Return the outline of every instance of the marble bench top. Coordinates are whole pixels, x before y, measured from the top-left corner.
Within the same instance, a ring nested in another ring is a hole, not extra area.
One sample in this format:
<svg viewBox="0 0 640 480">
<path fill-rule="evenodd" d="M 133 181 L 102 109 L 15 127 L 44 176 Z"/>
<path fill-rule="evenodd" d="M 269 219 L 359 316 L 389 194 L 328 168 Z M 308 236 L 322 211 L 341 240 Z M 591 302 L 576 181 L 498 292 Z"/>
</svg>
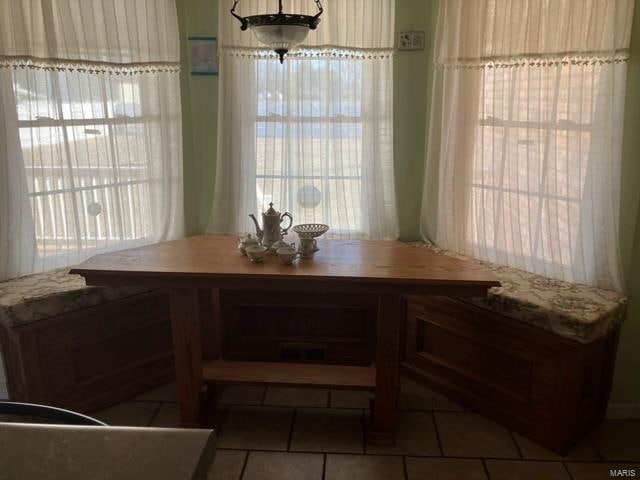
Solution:
<svg viewBox="0 0 640 480">
<path fill-rule="evenodd" d="M 145 292 L 145 288 L 127 287 L 116 288 L 110 287 L 91 287 L 87 286 L 83 277 L 69 273 L 70 268 L 61 268 L 42 273 L 28 275 L 0 283 L 0 323 L 13 328 L 31 323 L 54 316 L 128 297 Z"/>
<path fill-rule="evenodd" d="M 422 242 L 414 242 L 410 244 L 420 248 L 428 248 L 438 253 L 483 264 L 493 271 L 501 283 L 501 287 L 494 287 L 489 290 L 487 297 L 479 298 L 460 298 L 460 300 L 549 331 L 563 337 L 583 343 L 589 343 L 606 334 L 614 327 L 622 322 L 625 316 L 627 297 L 618 292 L 591 287 L 586 285 L 570 283 L 545 277 L 518 269 L 469 258 Z"/>
</svg>

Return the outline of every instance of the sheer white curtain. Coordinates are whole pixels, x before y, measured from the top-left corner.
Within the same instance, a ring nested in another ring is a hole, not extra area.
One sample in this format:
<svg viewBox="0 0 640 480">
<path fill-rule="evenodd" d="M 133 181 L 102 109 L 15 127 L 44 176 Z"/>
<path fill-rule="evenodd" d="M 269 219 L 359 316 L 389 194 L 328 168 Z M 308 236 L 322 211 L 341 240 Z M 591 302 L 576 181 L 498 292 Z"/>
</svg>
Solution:
<svg viewBox="0 0 640 480">
<path fill-rule="evenodd" d="M 0 0 L 0 178 L 1 212 L 0 279 L 76 263 L 96 253 L 155 242 L 183 234 L 181 121 L 179 87 L 179 37 L 174 0 Z"/>
<path fill-rule="evenodd" d="M 618 290 L 623 289 L 619 256 L 618 225 L 620 202 L 621 146 L 626 70 L 634 0 L 441 0 L 438 24 L 434 100 L 427 152 L 426 182 L 437 183 L 437 188 L 426 188 L 423 204 L 423 233 L 443 247 L 480 258 L 553 277 Z"/>
<path fill-rule="evenodd" d="M 282 66 L 274 54 L 258 43 L 251 32 L 242 32 L 238 22 L 229 13 L 233 0 L 220 0 L 220 100 L 217 165 L 214 201 L 209 232 L 241 232 L 254 230 L 247 214 L 263 211 L 271 201 L 277 209 L 291 211 L 295 223 L 321 222 L 331 226 L 330 235 L 348 238 L 396 238 L 397 224 L 393 178 L 393 53 L 395 4 L 393 0 L 323 0 L 325 11 L 318 29 L 310 34 L 304 46 L 288 55 Z M 240 15 L 266 13 L 276 6 L 256 0 L 242 0 L 238 5 Z M 285 1 L 285 11 L 312 13 L 316 7 L 312 0 Z"/>
</svg>

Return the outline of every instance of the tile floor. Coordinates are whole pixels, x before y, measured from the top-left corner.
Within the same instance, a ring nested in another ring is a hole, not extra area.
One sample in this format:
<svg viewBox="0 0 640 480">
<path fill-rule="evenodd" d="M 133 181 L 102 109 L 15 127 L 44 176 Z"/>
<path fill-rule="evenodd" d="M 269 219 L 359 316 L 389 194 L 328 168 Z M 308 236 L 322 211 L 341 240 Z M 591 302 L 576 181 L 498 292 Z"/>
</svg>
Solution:
<svg viewBox="0 0 640 480">
<path fill-rule="evenodd" d="M 397 445 L 387 448 L 368 445 L 365 440 L 370 395 L 363 392 L 251 387 L 229 387 L 224 393 L 213 421 L 219 433 L 217 454 L 211 479 L 220 480 L 513 480 L 593 480 L 609 478 L 609 468 L 634 469 L 640 473 L 640 420 L 611 420 L 574 448 L 566 457 L 562 457 L 511 431 L 407 379 L 403 379 L 398 424 Z M 111 425 L 143 425 L 175 428 L 179 420 L 175 386 L 170 384 L 94 415 Z"/>
</svg>

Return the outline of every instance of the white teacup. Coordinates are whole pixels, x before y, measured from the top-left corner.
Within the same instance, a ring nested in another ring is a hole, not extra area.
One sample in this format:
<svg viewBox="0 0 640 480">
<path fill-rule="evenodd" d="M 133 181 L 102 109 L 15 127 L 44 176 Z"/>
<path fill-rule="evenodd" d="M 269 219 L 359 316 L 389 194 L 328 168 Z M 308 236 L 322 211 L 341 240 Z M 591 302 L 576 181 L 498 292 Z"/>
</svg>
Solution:
<svg viewBox="0 0 640 480">
<path fill-rule="evenodd" d="M 283 263 L 290 266 L 293 262 L 300 254 L 295 248 L 290 247 L 282 247 L 277 250 L 277 254 L 279 258 Z"/>
<path fill-rule="evenodd" d="M 314 254 L 319 250 L 316 239 L 314 238 L 300 238 L 299 251 L 301 254 L 302 258 L 313 258 Z"/>
<path fill-rule="evenodd" d="M 255 263 L 259 263 L 263 261 L 269 251 L 267 247 L 260 245 L 254 245 L 246 247 L 245 251 L 250 260 Z"/>
<path fill-rule="evenodd" d="M 270 250 L 275 254 L 277 254 L 278 249 L 288 247 L 293 247 L 296 245 L 294 244 L 290 244 L 282 240 L 280 240 L 275 242 L 275 243 L 271 245 Z"/>
</svg>

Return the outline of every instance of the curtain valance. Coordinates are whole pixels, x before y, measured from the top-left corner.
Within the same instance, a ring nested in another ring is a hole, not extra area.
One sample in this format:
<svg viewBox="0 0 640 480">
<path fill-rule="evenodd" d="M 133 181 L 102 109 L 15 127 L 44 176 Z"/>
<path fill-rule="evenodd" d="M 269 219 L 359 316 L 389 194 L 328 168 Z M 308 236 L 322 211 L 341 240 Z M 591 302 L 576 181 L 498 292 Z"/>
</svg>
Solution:
<svg viewBox="0 0 640 480">
<path fill-rule="evenodd" d="M 315 31 L 311 31 L 307 39 L 298 51 L 309 50 L 313 52 L 337 50 L 336 52 L 346 49 L 375 51 L 392 49 L 394 44 L 395 8 L 395 0 L 321 0 L 324 10 L 319 27 Z M 257 41 L 254 35 L 246 31 L 241 31 L 238 21 L 220 23 L 220 45 L 226 51 L 237 52 L 241 49 L 257 51 L 269 50 L 266 46 Z M 277 2 L 260 0 L 239 0 L 237 11 L 241 16 L 258 15 L 277 11 Z M 313 15 L 317 13 L 316 3 L 312 0 L 284 0 L 284 12 Z M 220 15 L 228 15 L 233 5 L 233 0 L 221 0 Z"/>
<path fill-rule="evenodd" d="M 0 0 L 0 66 L 29 67 L 53 70 L 65 70 L 87 72 L 102 72 L 129 73 L 174 70 L 178 68 L 180 49 L 176 9 L 174 0 Z"/>
<path fill-rule="evenodd" d="M 471 67 L 489 65 L 498 67 L 525 66 L 546 66 L 562 64 L 582 64 L 615 63 L 627 59 L 632 24 L 634 0 L 523 0 L 515 2 L 511 0 L 444 0 L 440 12 L 437 46 L 437 63 L 441 65 Z"/>
</svg>

